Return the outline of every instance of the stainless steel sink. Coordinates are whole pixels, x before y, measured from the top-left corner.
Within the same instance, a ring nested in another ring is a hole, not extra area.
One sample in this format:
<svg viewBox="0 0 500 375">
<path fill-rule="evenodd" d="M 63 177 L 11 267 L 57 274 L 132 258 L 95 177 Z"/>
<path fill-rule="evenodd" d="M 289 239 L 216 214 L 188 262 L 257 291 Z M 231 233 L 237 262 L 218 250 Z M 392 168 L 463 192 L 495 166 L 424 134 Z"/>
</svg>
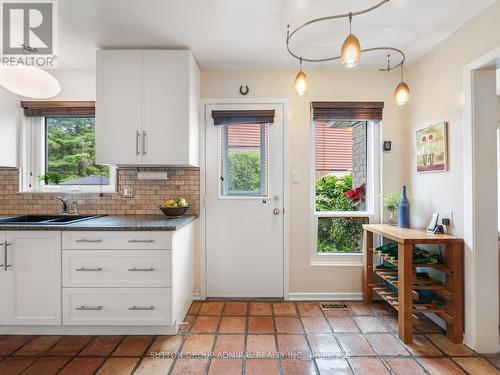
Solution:
<svg viewBox="0 0 500 375">
<path fill-rule="evenodd" d="M 105 216 L 106 215 L 25 215 L 21 216 L 18 216 L 0 219 L 0 225 L 10 225 L 8 224 L 17 225 L 61 225 L 68 224 L 100 217 Z"/>
</svg>

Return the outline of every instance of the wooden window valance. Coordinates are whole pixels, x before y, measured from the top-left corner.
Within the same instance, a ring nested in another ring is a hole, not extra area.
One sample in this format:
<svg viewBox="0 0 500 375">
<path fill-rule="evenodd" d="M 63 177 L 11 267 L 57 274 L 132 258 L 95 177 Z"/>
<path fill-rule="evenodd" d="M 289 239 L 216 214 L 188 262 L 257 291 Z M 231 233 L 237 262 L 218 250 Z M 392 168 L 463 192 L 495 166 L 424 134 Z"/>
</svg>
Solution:
<svg viewBox="0 0 500 375">
<path fill-rule="evenodd" d="M 250 124 L 260 124 L 273 123 L 275 115 L 275 110 L 213 110 L 211 114 L 214 121 L 214 125 L 227 125 Z"/>
<path fill-rule="evenodd" d="M 349 120 L 362 120 L 366 121 L 373 120 L 382 120 L 382 114 L 384 106 L 384 102 L 312 102 L 313 119 L 320 121 Z"/>
<path fill-rule="evenodd" d="M 21 107 L 23 108 L 25 117 L 59 116 L 61 117 L 70 116 L 95 116 L 95 101 L 21 101 Z"/>
</svg>

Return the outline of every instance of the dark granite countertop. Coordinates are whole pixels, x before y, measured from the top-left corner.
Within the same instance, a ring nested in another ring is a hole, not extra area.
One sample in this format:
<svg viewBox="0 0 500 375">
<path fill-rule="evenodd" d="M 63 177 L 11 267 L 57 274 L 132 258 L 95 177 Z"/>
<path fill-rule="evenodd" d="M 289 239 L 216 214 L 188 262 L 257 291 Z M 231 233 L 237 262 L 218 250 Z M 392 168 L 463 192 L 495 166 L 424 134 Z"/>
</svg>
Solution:
<svg viewBox="0 0 500 375">
<path fill-rule="evenodd" d="M 74 223 L 64 224 L 39 225 L 33 224 L 0 224 L 0 230 L 6 231 L 11 230 L 30 230 L 34 231 L 39 230 L 62 231 L 173 231 L 181 228 L 196 219 L 198 215 L 188 215 L 178 218 L 171 218 L 161 215 L 120 215 L 118 216 L 110 215 L 82 221 Z"/>
</svg>

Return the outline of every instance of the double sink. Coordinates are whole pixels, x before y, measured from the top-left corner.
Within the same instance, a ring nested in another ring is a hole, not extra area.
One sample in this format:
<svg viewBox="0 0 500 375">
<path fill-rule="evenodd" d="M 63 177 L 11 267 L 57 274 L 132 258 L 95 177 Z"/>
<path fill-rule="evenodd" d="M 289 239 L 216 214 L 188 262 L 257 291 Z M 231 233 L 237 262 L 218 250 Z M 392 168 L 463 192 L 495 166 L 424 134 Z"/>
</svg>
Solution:
<svg viewBox="0 0 500 375">
<path fill-rule="evenodd" d="M 11 217 L 0 219 L 0 225 L 10 225 L 8 224 L 17 225 L 61 225 L 70 224 L 86 220 L 88 220 L 104 216 L 106 215 L 69 215 L 27 215 Z"/>
</svg>

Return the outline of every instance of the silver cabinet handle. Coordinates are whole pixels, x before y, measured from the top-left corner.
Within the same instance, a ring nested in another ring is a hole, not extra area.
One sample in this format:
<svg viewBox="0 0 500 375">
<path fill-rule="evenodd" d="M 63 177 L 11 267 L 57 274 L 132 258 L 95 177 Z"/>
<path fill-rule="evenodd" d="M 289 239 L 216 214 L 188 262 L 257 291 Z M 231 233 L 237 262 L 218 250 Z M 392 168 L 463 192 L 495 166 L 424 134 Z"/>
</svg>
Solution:
<svg viewBox="0 0 500 375">
<path fill-rule="evenodd" d="M 143 131 L 142 134 L 143 134 L 142 145 L 142 152 L 143 156 L 146 155 L 146 138 L 147 134 L 146 131 Z"/>
<path fill-rule="evenodd" d="M 81 243 L 98 243 L 102 242 L 102 239 L 79 239 L 74 242 Z"/>
<path fill-rule="evenodd" d="M 87 306 L 83 305 L 81 306 L 76 308 L 75 310 L 82 311 L 99 311 L 103 310 L 103 306 Z"/>
<path fill-rule="evenodd" d="M 147 268 L 140 268 L 132 267 L 134 268 L 129 268 L 128 271 L 133 272 L 149 272 L 154 271 L 154 269 L 153 267 Z"/>
<path fill-rule="evenodd" d="M 140 154 L 139 149 L 139 141 L 140 133 L 138 129 L 136 132 L 136 156 L 138 156 Z"/>
<path fill-rule="evenodd" d="M 154 306 L 150 306 L 146 307 L 136 306 L 135 305 L 133 306 L 128 308 L 128 310 L 133 311 L 150 311 L 155 310 Z"/>
<path fill-rule="evenodd" d="M 4 264 L 0 264 L 0 267 L 4 267 L 4 265 L 6 262 L 5 255 L 7 254 L 4 254 Z M 4 246 L 4 242 L 2 242 L 1 241 L 0 246 Z"/>
<path fill-rule="evenodd" d="M 76 269 L 76 271 L 83 272 L 97 272 L 102 271 L 102 269 L 101 267 L 95 268 L 88 268 L 83 267 Z"/>
<path fill-rule="evenodd" d="M 8 264 L 8 246 L 12 245 L 11 243 L 5 242 L 4 245 L 4 263 L 3 268 L 4 266 L 4 271 L 7 271 L 10 266 L 12 265 Z"/>
<path fill-rule="evenodd" d="M 133 240 L 128 240 L 129 243 L 153 243 L 156 242 L 152 239 L 143 239 L 145 240 L 131 239 Z"/>
</svg>

